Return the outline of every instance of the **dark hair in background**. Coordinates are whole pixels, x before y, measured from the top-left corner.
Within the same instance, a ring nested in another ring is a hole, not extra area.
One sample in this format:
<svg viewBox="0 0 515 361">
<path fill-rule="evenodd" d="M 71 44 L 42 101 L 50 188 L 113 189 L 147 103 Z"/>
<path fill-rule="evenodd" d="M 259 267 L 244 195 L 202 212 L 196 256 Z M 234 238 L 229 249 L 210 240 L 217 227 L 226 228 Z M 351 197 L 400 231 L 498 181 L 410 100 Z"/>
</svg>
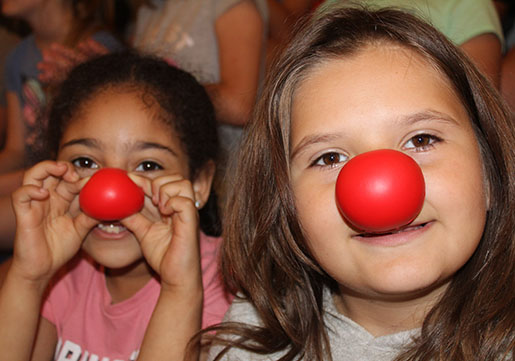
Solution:
<svg viewBox="0 0 515 361">
<path fill-rule="evenodd" d="M 72 26 L 66 40 L 67 45 L 73 45 L 82 39 L 85 35 L 88 36 L 94 32 L 100 30 L 106 30 L 111 32 L 122 41 L 124 31 L 127 26 L 128 12 L 127 0 L 67 0 L 66 6 L 70 6 L 74 19 Z M 0 25 L 10 31 L 22 37 L 28 36 L 31 32 L 31 28 L 24 20 L 0 14 Z"/>
<path fill-rule="evenodd" d="M 318 66 L 331 60 L 351 57 L 371 46 L 400 46 L 416 53 L 438 70 L 454 89 L 456 95 L 467 111 L 480 148 L 490 202 L 484 234 L 473 256 L 456 274 L 441 299 L 426 316 L 419 337 L 405 350 L 399 350 L 398 360 L 501 360 L 514 350 L 515 298 L 515 242 L 514 238 L 515 220 L 515 139 L 513 117 L 497 92 L 472 64 L 465 55 L 436 30 L 414 16 L 391 9 L 372 11 L 360 8 L 334 10 L 300 26 L 299 30 L 266 79 L 262 96 L 248 125 L 239 155 L 237 174 L 238 186 L 232 188 L 224 221 L 224 242 L 222 246 L 222 268 L 224 277 L 230 288 L 250 301 L 256 309 L 264 327 L 257 327 L 239 323 L 223 324 L 215 329 L 219 332 L 213 342 L 226 346 L 218 357 L 231 347 L 242 348 L 257 354 L 284 353 L 280 360 L 304 359 L 309 360 L 331 359 L 328 337 L 323 318 L 323 288 L 337 285 L 321 268 L 310 252 L 297 216 L 289 176 L 289 145 L 292 102 L 298 85 Z"/>
<path fill-rule="evenodd" d="M 72 46 L 96 32 L 102 30 L 108 31 L 116 37 L 121 43 L 125 43 L 125 31 L 128 25 L 128 9 L 127 0 L 66 0 L 71 9 L 74 19 L 72 26 L 68 34 L 65 42 L 67 46 Z"/>
<path fill-rule="evenodd" d="M 10 18 L 12 17 L 7 17 L 0 12 L 0 27 L 2 27 L 8 31 L 20 37 L 24 37 L 29 35 L 31 31 L 30 26 L 24 21 L 20 19 Z"/>
<path fill-rule="evenodd" d="M 117 90 L 138 93 L 143 103 L 152 106 L 159 105 L 159 119 L 176 132 L 189 159 L 190 178 L 194 179 L 200 169 L 210 161 L 217 161 L 219 150 L 216 122 L 214 109 L 209 97 L 205 90 L 192 75 L 169 64 L 163 60 L 153 56 L 140 54 L 134 51 L 124 51 L 105 55 L 79 65 L 72 70 L 57 92 L 51 103 L 48 115 L 48 130 L 45 149 L 49 152 L 43 158 L 55 159 L 58 153 L 60 140 L 69 123 L 74 121 L 77 114 L 84 110 L 83 106 L 86 102 L 105 90 Z M 211 235 L 219 235 L 221 231 L 216 196 L 212 190 L 209 200 L 200 212 L 201 227 L 204 232 Z"/>
</svg>

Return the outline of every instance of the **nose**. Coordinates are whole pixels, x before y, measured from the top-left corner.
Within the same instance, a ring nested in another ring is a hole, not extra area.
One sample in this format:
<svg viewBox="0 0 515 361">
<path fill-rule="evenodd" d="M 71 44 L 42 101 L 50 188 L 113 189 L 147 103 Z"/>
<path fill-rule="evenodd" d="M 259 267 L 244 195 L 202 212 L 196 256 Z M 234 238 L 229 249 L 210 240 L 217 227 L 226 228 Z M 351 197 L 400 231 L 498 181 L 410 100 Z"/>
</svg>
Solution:
<svg viewBox="0 0 515 361">
<path fill-rule="evenodd" d="M 382 149 L 363 153 L 351 159 L 341 170 L 336 183 L 336 198 L 339 209 L 343 216 L 352 227 L 358 230 L 371 233 L 379 233 L 394 230 L 402 227 L 413 221 L 421 211 L 425 196 L 425 184 L 423 174 L 417 163 L 409 156 L 399 151 L 388 149 Z"/>
<path fill-rule="evenodd" d="M 79 195 L 79 201 L 82 211 L 91 217 L 103 221 L 109 221 L 120 220 L 137 212 L 143 207 L 144 199 L 144 191 L 134 183 L 128 176 L 126 171 L 118 168 L 102 168 L 93 174 L 89 181 L 83 187 Z"/>
</svg>

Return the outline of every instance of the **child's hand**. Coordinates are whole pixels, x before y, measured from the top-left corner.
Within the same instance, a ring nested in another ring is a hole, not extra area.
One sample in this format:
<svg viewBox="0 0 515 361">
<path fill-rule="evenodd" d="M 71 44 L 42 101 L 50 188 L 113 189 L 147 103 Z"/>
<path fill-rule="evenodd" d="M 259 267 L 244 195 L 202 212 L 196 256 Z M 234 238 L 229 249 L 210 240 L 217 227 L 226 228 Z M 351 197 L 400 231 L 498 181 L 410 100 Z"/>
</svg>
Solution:
<svg viewBox="0 0 515 361">
<path fill-rule="evenodd" d="M 144 190 L 146 197 L 145 208 L 140 212 L 125 219 L 121 222 L 132 231 L 140 242 L 143 254 L 150 266 L 160 275 L 162 286 L 171 288 L 195 286 L 200 279 L 199 230 L 198 212 L 195 206 L 194 193 L 191 182 L 178 175 L 163 176 L 153 180 L 143 177 L 131 175 L 132 179 Z"/>
<path fill-rule="evenodd" d="M 79 211 L 75 217 L 70 214 L 70 205 L 74 202 L 78 202 L 78 194 L 85 180 L 81 180 L 71 164 L 62 162 L 44 161 L 30 169 L 24 174 L 23 186 L 13 193 L 12 199 L 17 222 L 17 227 L 12 266 L 23 278 L 34 281 L 47 280 L 63 265 L 77 253 L 88 231 L 95 225 L 96 221 Z"/>
<path fill-rule="evenodd" d="M 38 79 L 41 81 L 48 84 L 57 84 L 63 81 L 66 76 L 73 67 L 96 56 L 102 55 L 108 53 L 108 49 L 103 45 L 91 38 L 82 41 L 74 48 L 67 47 L 58 43 L 54 43 L 43 51 L 43 60 L 36 65 L 39 71 Z"/>
</svg>

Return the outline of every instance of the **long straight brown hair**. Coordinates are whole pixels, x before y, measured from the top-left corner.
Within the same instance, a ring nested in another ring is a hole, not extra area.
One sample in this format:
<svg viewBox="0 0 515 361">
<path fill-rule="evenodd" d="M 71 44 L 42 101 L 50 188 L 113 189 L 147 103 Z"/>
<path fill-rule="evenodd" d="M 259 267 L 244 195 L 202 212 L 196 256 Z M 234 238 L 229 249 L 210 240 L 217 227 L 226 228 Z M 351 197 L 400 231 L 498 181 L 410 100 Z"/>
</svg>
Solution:
<svg viewBox="0 0 515 361">
<path fill-rule="evenodd" d="M 262 322 L 261 328 L 233 322 L 215 328 L 218 332 L 212 342 L 226 346 L 219 356 L 232 347 L 242 348 L 263 355 L 283 351 L 281 360 L 305 359 L 310 360 L 331 359 L 328 338 L 323 319 L 323 288 L 335 286 L 335 282 L 322 270 L 308 249 L 296 212 L 289 177 L 289 142 L 292 100 L 299 84 L 320 64 L 328 60 L 351 57 L 370 45 L 394 44 L 419 54 L 447 80 L 467 111 L 480 148 L 490 203 L 485 229 L 479 245 L 472 257 L 456 274 L 441 299 L 426 316 L 417 340 L 405 350 L 399 350 L 398 360 L 499 360 L 514 350 L 515 296 L 514 188 L 515 142 L 513 116 L 497 92 L 464 55 L 439 32 L 414 16 L 392 9 L 369 11 L 362 8 L 336 9 L 302 25 L 266 80 L 262 95 L 246 131 L 239 156 L 235 180 L 225 213 L 222 269 L 225 280 L 233 291 L 253 304 Z"/>
</svg>

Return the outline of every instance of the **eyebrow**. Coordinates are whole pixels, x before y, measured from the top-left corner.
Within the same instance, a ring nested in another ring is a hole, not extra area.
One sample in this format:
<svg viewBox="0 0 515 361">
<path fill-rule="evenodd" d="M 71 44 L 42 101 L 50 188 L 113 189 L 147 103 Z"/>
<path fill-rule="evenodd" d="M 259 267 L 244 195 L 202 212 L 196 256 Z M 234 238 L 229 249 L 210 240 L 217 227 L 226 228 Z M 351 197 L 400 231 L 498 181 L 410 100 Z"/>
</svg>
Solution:
<svg viewBox="0 0 515 361">
<path fill-rule="evenodd" d="M 398 123 L 406 123 L 410 125 L 415 124 L 418 122 L 430 120 L 437 121 L 445 123 L 451 123 L 458 126 L 459 122 L 457 120 L 447 114 L 439 112 L 434 110 L 429 109 L 419 112 L 400 117 Z"/>
<path fill-rule="evenodd" d="M 136 142 L 135 145 L 136 150 L 141 150 L 154 149 L 163 150 L 171 154 L 176 157 L 178 157 L 178 153 L 174 150 L 171 148 L 158 143 L 152 142 Z"/>
<path fill-rule="evenodd" d="M 395 123 L 399 124 L 403 123 L 409 125 L 415 124 L 419 122 L 431 120 L 432 121 L 436 121 L 458 125 L 459 123 L 456 119 L 444 113 L 429 109 L 402 116 L 395 120 Z M 305 149 L 314 144 L 323 143 L 333 141 L 339 138 L 342 138 L 342 135 L 337 133 L 323 133 L 321 134 L 315 134 L 304 137 L 301 141 L 293 150 L 290 156 L 290 160 L 292 160 L 305 150 Z"/>
<path fill-rule="evenodd" d="M 90 138 L 81 138 L 77 139 L 73 139 L 61 145 L 60 149 L 75 145 L 82 145 L 88 147 L 100 149 L 101 147 L 100 143 L 94 139 Z"/>
<path fill-rule="evenodd" d="M 163 150 L 169 153 L 175 157 L 178 157 L 178 153 L 173 149 L 158 143 L 152 142 L 139 141 L 132 144 L 127 142 L 126 148 L 128 149 L 132 147 L 136 150 L 143 151 L 141 150 L 154 149 Z M 100 150 L 103 148 L 101 143 L 95 139 L 91 138 L 80 138 L 78 139 L 73 139 L 65 143 L 61 147 L 61 149 L 71 146 L 76 145 L 82 145 L 90 148 L 94 148 Z"/>
<path fill-rule="evenodd" d="M 332 133 L 328 133 L 324 134 L 316 134 L 305 137 L 302 140 L 293 150 L 291 153 L 290 158 L 292 160 L 305 150 L 305 149 L 314 144 L 321 143 L 329 142 L 341 137 L 340 135 Z"/>
</svg>

